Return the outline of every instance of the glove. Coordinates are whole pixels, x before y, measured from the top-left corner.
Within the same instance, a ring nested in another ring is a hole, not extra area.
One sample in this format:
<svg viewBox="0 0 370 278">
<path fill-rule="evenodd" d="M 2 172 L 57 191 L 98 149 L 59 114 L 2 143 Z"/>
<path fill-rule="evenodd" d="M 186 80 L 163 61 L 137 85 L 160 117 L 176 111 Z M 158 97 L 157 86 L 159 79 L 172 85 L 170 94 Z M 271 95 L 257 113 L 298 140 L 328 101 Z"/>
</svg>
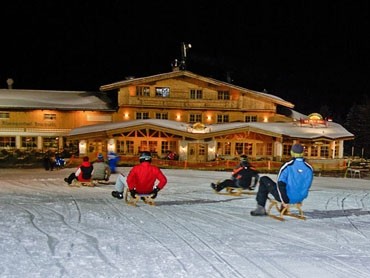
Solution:
<svg viewBox="0 0 370 278">
<path fill-rule="evenodd" d="M 157 187 L 155 187 L 151 193 L 151 198 L 154 199 L 157 197 L 157 193 L 161 190 Z"/>
<path fill-rule="evenodd" d="M 133 189 L 129 191 L 131 192 L 130 193 L 132 198 L 136 198 L 136 191 L 137 190 Z"/>
</svg>

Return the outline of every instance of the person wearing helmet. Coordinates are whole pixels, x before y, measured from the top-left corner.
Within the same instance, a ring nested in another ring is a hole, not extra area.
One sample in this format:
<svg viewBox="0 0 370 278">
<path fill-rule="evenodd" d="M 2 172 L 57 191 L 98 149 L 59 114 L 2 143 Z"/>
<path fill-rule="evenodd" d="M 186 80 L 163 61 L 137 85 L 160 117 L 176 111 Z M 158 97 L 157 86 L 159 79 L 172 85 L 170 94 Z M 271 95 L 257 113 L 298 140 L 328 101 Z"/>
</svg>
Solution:
<svg viewBox="0 0 370 278">
<path fill-rule="evenodd" d="M 259 175 L 257 170 L 251 166 L 251 164 L 246 160 L 242 160 L 237 168 L 236 167 L 233 171 L 230 179 L 226 179 L 223 181 L 219 183 L 215 184 L 216 183 L 211 183 L 211 187 L 216 191 L 219 192 L 225 188 L 230 187 L 235 188 L 239 188 L 251 190 L 254 190 L 259 179 Z M 254 180 L 253 185 L 252 182 L 253 178 Z"/>
<path fill-rule="evenodd" d="M 269 176 L 264 176 L 260 178 L 260 182 L 256 198 L 257 204 L 257 208 L 249 213 L 253 216 L 262 216 L 267 215 L 265 208 L 265 206 L 269 193 L 274 197 L 276 201 L 288 204 L 294 204 L 302 202 L 307 196 L 313 180 L 313 169 L 311 165 L 303 159 L 304 147 L 300 144 L 294 144 L 291 149 L 291 153 L 292 159 L 282 165 L 279 171 L 276 184 Z"/>
<path fill-rule="evenodd" d="M 152 157 L 150 152 L 142 152 L 139 158 L 140 164 L 134 166 L 127 175 L 126 182 L 132 198 L 136 198 L 136 194 L 151 194 L 152 199 L 156 198 L 157 194 L 160 190 L 164 188 L 167 183 L 167 178 L 163 173 L 160 168 L 151 164 Z M 123 192 L 113 193 L 118 191 L 113 191 L 112 194 L 114 197 L 121 196 L 120 193 L 123 194 Z"/>
</svg>

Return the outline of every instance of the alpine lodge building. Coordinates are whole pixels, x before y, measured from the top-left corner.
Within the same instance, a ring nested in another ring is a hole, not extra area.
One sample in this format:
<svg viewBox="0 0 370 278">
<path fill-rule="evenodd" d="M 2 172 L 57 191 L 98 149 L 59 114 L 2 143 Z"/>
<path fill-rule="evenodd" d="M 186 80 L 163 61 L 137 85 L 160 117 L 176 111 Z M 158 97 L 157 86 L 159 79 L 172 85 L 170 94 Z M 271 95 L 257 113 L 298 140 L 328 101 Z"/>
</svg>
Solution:
<svg viewBox="0 0 370 278">
<path fill-rule="evenodd" d="M 136 164 L 138 154 L 142 151 L 150 151 L 159 165 L 165 165 L 168 152 L 176 153 L 176 163 L 185 167 L 210 167 L 223 162 L 238 160 L 241 155 L 246 155 L 251 162 L 261 162 L 270 167 L 272 163 L 281 163 L 290 157 L 291 146 L 299 141 L 304 147 L 304 156 L 320 169 L 330 162 L 334 167 L 339 168 L 345 165 L 343 150 L 345 141 L 354 139 L 354 135 L 337 123 L 324 119 L 314 111 L 309 115 L 304 115 L 293 110 L 294 104 L 271 94 L 251 90 L 211 78 L 198 75 L 189 71 L 175 68 L 170 72 L 139 78 L 132 77 L 110 84 L 102 85 L 99 92 L 71 91 L 23 90 L 9 88 L 0 90 L 0 162 L 16 152 L 19 159 L 25 159 L 32 154 L 39 155 L 49 150 L 59 153 L 72 153 L 77 157 L 88 156 L 94 160 L 98 152 L 107 156 L 107 152 L 116 152 L 120 157 L 122 162 Z"/>
</svg>

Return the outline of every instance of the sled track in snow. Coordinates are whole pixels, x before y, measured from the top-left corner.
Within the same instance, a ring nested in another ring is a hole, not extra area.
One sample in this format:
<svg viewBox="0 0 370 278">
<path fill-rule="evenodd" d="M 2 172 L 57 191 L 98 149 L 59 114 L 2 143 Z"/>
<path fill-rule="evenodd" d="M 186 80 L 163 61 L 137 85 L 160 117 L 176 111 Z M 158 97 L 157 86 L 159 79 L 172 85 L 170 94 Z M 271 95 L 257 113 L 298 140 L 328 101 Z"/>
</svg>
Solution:
<svg viewBox="0 0 370 278">
<path fill-rule="evenodd" d="M 245 233 L 246 230 L 254 230 L 254 233 L 259 235 L 257 240 L 267 246 L 279 243 L 290 247 L 288 249 L 292 248 L 297 250 L 297 257 L 301 256 L 304 257 L 311 253 L 317 252 L 317 249 L 322 250 L 323 258 L 328 270 L 331 273 L 337 273 L 338 277 L 346 273 L 349 275 L 353 275 L 354 273 L 360 277 L 366 277 L 367 274 L 347 263 L 345 258 L 342 257 L 342 254 L 337 252 L 337 250 L 311 240 L 301 238 L 297 233 L 297 236 L 287 234 L 280 230 L 270 230 L 269 221 L 274 221 L 268 218 L 266 225 L 257 224 L 253 221 L 248 219 L 250 217 L 246 215 L 239 217 L 235 216 L 235 213 L 231 213 L 213 209 L 203 210 L 198 209 L 194 210 L 188 205 L 185 209 L 190 210 L 193 216 L 200 214 L 205 214 L 202 216 L 212 222 L 221 222 L 214 228 L 216 229 L 223 225 L 228 226 L 232 225 L 234 226 L 233 230 L 240 229 L 240 233 Z M 279 264 L 274 263 L 274 258 L 263 252 L 259 253 L 257 247 L 255 252 L 260 254 L 251 256 L 254 257 L 268 258 L 264 264 L 271 264 L 275 269 L 274 273 L 278 273 L 287 277 L 295 277 L 295 275 Z M 245 245 L 245 248 L 250 248 L 248 242 L 250 242 L 248 238 L 244 242 L 240 241 L 240 243 Z M 273 239 L 269 239 L 272 232 L 277 235 Z M 177 219 L 181 219 L 181 215 L 175 218 Z M 353 256 L 357 256 L 360 254 L 354 253 Z M 306 221 L 305 226 L 309 226 Z M 236 240 L 240 240 L 240 238 L 236 237 Z M 296 224 L 304 223 L 303 221 Z M 258 267 L 258 263 L 256 263 L 256 267 Z M 246 214 L 250 212 L 247 210 Z M 282 251 L 285 249 L 283 246 Z M 289 245 L 295 245 L 292 247 Z"/>
</svg>

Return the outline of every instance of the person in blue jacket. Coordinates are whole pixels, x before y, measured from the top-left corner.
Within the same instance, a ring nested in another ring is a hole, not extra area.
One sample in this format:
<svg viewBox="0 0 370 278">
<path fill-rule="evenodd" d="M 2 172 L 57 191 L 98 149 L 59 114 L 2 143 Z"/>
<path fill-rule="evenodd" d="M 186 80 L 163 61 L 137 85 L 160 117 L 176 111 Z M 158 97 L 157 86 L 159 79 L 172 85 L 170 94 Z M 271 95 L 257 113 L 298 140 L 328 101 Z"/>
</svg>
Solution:
<svg viewBox="0 0 370 278">
<path fill-rule="evenodd" d="M 278 174 L 277 183 L 276 183 L 270 178 L 266 176 L 261 177 L 256 198 L 257 204 L 257 208 L 249 213 L 253 216 L 262 216 L 266 215 L 265 205 L 268 198 L 268 194 L 270 194 L 278 201 L 287 204 L 291 203 L 292 204 L 302 202 L 307 196 L 313 180 L 313 169 L 311 165 L 303 159 L 304 147 L 300 144 L 294 144 L 291 149 L 291 153 L 292 159 L 281 166 Z"/>
<path fill-rule="evenodd" d="M 111 172 L 112 173 L 116 173 L 116 167 L 119 160 L 119 156 L 113 152 L 111 150 L 108 154 L 108 162 Z"/>
</svg>

